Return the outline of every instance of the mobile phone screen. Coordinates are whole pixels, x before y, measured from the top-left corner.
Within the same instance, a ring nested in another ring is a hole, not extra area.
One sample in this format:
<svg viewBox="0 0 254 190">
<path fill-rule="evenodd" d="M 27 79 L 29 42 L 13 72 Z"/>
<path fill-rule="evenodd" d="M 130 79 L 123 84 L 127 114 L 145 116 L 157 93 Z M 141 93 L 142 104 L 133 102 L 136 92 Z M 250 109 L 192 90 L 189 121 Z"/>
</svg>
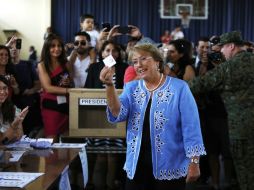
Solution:
<svg viewBox="0 0 254 190">
<path fill-rule="evenodd" d="M 126 34 L 131 32 L 131 28 L 127 26 L 121 26 L 118 28 L 118 32 L 122 34 Z"/>
<path fill-rule="evenodd" d="M 21 49 L 22 43 L 22 39 L 16 39 L 16 49 Z"/>
<path fill-rule="evenodd" d="M 111 28 L 110 23 L 102 23 L 102 28 L 107 28 L 105 31 L 105 32 L 109 32 Z"/>
</svg>

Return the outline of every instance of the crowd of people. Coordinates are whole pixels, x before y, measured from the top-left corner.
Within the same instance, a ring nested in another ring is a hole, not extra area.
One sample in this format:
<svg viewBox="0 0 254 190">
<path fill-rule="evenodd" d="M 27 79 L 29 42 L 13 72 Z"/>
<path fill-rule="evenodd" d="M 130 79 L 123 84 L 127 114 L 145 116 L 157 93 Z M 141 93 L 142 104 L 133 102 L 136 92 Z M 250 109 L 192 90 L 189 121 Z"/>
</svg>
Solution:
<svg viewBox="0 0 254 190">
<path fill-rule="evenodd" d="M 201 37 L 194 43 L 189 39 L 185 39 L 179 25 L 171 33 L 167 30 L 161 38 L 162 44 L 159 45 L 149 38 L 144 36 L 137 26 L 129 25 L 125 28 L 118 25 L 96 31 L 94 24 L 95 20 L 92 15 L 86 14 L 81 16 L 80 23 L 81 28 L 73 37 L 73 42 L 64 44 L 63 39 L 52 31 L 50 27 L 44 37 L 44 44 L 38 59 L 34 46 L 30 46 L 30 55 L 29 60 L 20 60 L 20 49 L 16 47 L 17 37 L 13 36 L 4 45 L 0 45 L 0 144 L 6 144 L 20 139 L 23 134 L 32 137 L 36 136 L 51 138 L 57 143 L 61 135 L 67 135 L 69 122 L 69 88 L 104 88 L 107 98 L 107 114 L 109 122 L 113 123 L 126 121 L 126 160 L 124 166 L 127 178 L 123 183 L 117 174 L 118 167 L 106 172 L 108 180 L 103 175 L 99 175 L 102 169 L 101 165 L 117 162 L 120 158 L 108 155 L 97 155 L 93 157 L 96 161 L 94 166 L 89 166 L 90 172 L 96 171 L 89 181 L 95 190 L 114 189 L 119 188 L 117 180 L 124 184 L 126 190 L 158 189 L 186 189 L 186 185 L 197 180 L 201 183 L 208 183 L 213 190 L 225 188 L 236 190 L 245 190 L 254 189 L 254 165 L 250 162 L 254 161 L 254 130 L 252 123 L 254 116 L 253 104 L 254 90 L 254 47 L 253 43 L 245 42 L 238 31 L 229 32 L 219 36 Z M 119 44 L 115 38 L 121 35 L 127 35 L 129 39 L 127 44 Z M 111 67 L 105 66 L 104 60 L 111 55 L 117 64 Z M 221 162 L 224 167 L 225 183 L 223 187 L 220 181 Z M 115 89 L 124 89 L 119 98 Z M 94 142 L 102 141 L 94 138 Z"/>
</svg>

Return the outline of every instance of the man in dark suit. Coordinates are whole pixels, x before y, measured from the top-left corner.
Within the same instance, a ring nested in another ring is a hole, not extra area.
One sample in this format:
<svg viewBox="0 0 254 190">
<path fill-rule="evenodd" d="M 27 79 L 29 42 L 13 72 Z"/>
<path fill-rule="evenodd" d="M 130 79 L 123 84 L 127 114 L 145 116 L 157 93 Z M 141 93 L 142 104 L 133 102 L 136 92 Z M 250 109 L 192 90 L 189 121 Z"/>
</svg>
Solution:
<svg viewBox="0 0 254 190">
<path fill-rule="evenodd" d="M 197 55 L 196 56 L 194 63 L 195 71 L 196 71 L 196 75 L 203 75 L 207 70 L 208 62 L 209 62 L 208 58 L 209 46 L 209 38 L 207 37 L 200 37 L 195 46 Z"/>
<path fill-rule="evenodd" d="M 34 47 L 35 46 L 30 46 L 29 51 L 29 56 L 28 60 L 34 64 L 34 66 L 37 66 L 37 52 Z"/>
</svg>

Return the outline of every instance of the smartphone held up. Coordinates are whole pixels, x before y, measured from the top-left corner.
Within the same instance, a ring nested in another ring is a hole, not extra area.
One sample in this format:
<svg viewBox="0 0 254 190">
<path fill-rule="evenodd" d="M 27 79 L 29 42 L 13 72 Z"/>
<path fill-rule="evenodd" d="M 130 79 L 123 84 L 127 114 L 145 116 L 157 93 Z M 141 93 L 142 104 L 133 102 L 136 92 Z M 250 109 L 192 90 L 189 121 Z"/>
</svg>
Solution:
<svg viewBox="0 0 254 190">
<path fill-rule="evenodd" d="M 21 49 L 22 45 L 22 39 L 18 39 L 20 38 L 16 39 L 16 49 Z"/>
<path fill-rule="evenodd" d="M 119 26 L 118 28 L 118 32 L 122 34 L 127 34 L 131 33 L 131 30 L 132 28 L 128 26 Z"/>
<path fill-rule="evenodd" d="M 107 22 L 103 23 L 102 24 L 102 29 L 106 28 L 105 31 L 105 32 L 109 32 L 111 28 L 111 27 L 110 23 L 105 23 Z"/>
</svg>

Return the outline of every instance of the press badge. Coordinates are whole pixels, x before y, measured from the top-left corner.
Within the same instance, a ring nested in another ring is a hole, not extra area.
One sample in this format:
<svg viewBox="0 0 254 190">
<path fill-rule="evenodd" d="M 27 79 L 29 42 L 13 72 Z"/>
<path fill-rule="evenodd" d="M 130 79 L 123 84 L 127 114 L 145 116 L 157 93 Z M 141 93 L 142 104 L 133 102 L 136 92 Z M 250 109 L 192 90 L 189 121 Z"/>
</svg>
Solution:
<svg viewBox="0 0 254 190">
<path fill-rule="evenodd" d="M 67 103 L 67 101 L 66 96 L 57 96 L 57 104 L 60 104 Z"/>
</svg>

